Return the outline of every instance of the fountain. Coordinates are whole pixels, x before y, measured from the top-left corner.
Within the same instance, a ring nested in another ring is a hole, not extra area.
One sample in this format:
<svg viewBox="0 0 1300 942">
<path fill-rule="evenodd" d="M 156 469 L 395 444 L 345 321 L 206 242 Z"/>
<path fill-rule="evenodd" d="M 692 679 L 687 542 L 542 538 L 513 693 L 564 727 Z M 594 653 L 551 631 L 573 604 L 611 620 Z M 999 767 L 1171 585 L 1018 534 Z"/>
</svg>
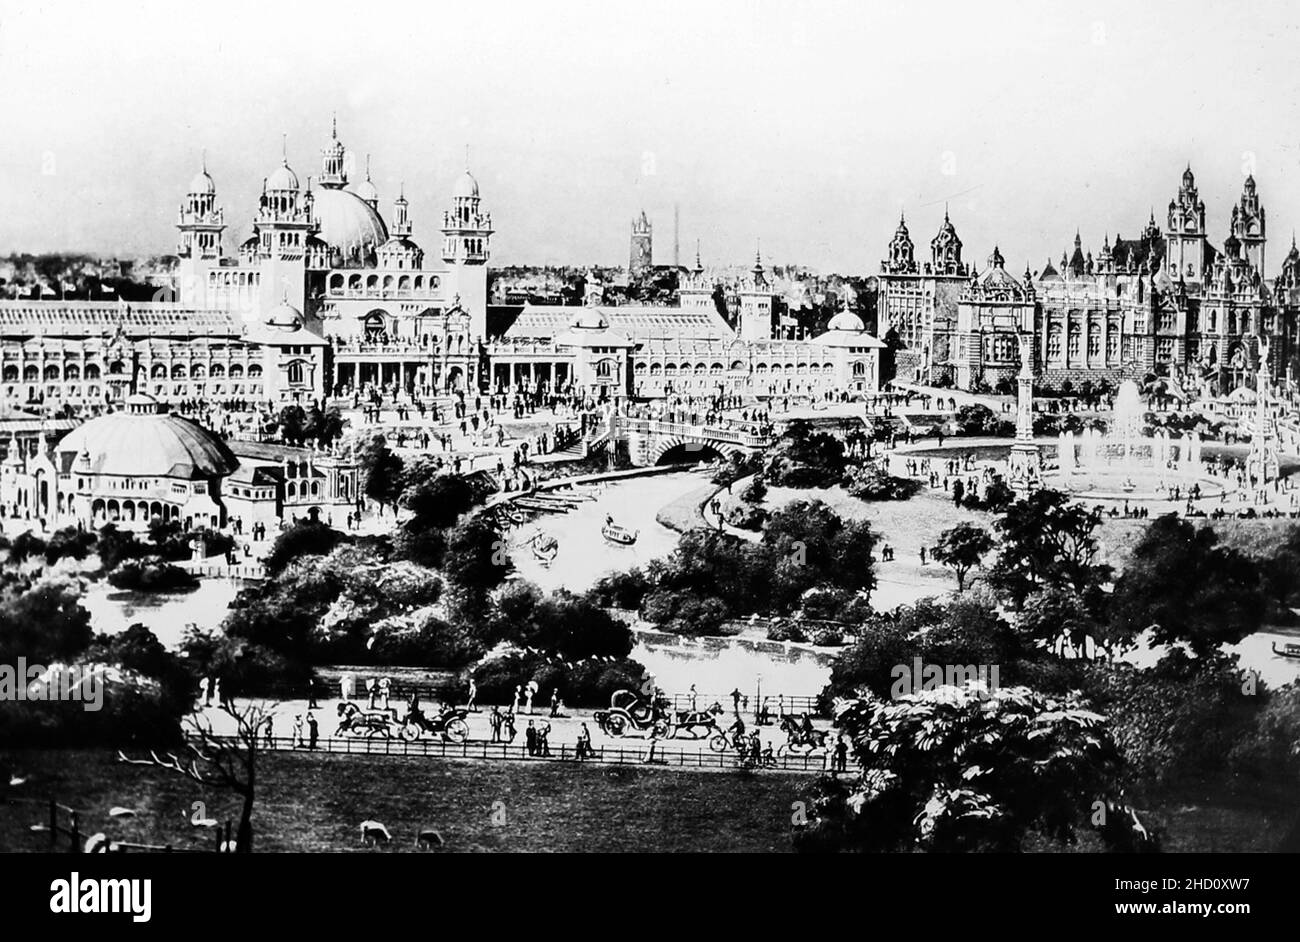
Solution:
<svg viewBox="0 0 1300 942">
<path fill-rule="evenodd" d="M 1217 496 L 1223 489 L 1223 481 L 1201 473 L 1199 432 L 1187 432 L 1175 440 L 1164 428 L 1148 438 L 1143 436 L 1144 406 L 1137 384 L 1128 379 L 1120 385 L 1113 403 L 1113 419 L 1110 430 L 1104 434 L 1092 428 L 1079 433 L 1063 432 L 1058 436 L 1058 468 L 1048 484 L 1079 496 L 1106 499 L 1165 500 L 1177 486 L 1181 494 L 1199 484 L 1201 496 Z"/>
</svg>

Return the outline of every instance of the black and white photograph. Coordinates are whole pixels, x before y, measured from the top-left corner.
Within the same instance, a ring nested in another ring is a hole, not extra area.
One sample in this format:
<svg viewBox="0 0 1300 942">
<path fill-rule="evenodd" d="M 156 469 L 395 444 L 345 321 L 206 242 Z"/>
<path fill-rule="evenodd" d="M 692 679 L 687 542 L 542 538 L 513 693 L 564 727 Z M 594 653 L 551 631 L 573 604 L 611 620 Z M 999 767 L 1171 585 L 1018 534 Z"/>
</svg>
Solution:
<svg viewBox="0 0 1300 942">
<path fill-rule="evenodd" d="M 147 885 L 115 889 L 99 875 L 203 871 L 214 893 L 273 893 L 255 859 L 287 855 L 339 887 L 362 888 L 383 855 L 854 855 L 872 873 L 890 856 L 924 876 L 929 855 L 1018 854 L 1026 896 L 1062 893 L 1055 870 L 1080 857 L 1098 874 L 1080 907 L 1146 927 L 1202 916 L 1222 932 L 1251 924 L 1249 861 L 1300 849 L 1300 7 L 1285 2 L 788 2 L 784 0 L 291 3 L 0 2 L 0 663 L 0 849 L 54 874 L 10 908 L 150 921 Z M 606 860 L 584 884 L 636 900 L 687 880 L 653 862 L 642 879 Z M 773 858 L 743 891 L 827 907 L 815 881 Z M 424 874 L 454 874 L 464 857 L 410 864 Z"/>
</svg>

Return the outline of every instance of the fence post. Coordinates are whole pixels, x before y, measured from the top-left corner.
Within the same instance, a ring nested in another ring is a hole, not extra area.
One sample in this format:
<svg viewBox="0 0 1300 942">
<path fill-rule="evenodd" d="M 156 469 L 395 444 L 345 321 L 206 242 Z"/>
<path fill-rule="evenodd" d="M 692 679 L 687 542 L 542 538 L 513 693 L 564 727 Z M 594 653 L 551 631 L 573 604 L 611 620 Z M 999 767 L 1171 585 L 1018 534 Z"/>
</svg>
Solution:
<svg viewBox="0 0 1300 942">
<path fill-rule="evenodd" d="M 72 853 L 80 853 L 82 849 L 81 844 L 78 817 L 76 811 L 70 812 L 71 826 L 71 847 L 70 849 Z"/>
<path fill-rule="evenodd" d="M 51 798 L 49 802 L 49 827 L 50 841 L 51 845 L 55 844 L 57 840 L 58 828 L 57 804 L 54 798 Z"/>
</svg>

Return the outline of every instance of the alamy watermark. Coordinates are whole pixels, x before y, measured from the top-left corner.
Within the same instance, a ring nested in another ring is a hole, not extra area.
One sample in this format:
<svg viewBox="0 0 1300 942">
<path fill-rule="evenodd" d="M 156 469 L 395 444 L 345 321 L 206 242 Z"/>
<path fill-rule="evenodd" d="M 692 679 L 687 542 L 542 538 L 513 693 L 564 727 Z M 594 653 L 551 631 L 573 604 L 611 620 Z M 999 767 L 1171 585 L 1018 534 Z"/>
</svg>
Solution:
<svg viewBox="0 0 1300 942">
<path fill-rule="evenodd" d="M 980 684 L 983 694 L 990 694 L 999 687 L 999 666 L 982 664 L 955 665 L 925 664 L 920 657 L 915 657 L 911 664 L 896 664 L 891 671 L 892 684 L 889 692 L 893 700 L 920 692 L 934 690 L 944 686 L 961 687 L 971 684 Z"/>
<path fill-rule="evenodd" d="M 27 701 L 41 702 L 58 701 L 82 702 L 84 711 L 93 712 L 103 709 L 104 683 L 102 673 L 89 667 L 74 665 L 53 665 L 48 667 L 38 664 L 28 664 L 26 657 L 18 657 L 16 665 L 0 664 L 0 701 L 20 702 Z"/>
</svg>

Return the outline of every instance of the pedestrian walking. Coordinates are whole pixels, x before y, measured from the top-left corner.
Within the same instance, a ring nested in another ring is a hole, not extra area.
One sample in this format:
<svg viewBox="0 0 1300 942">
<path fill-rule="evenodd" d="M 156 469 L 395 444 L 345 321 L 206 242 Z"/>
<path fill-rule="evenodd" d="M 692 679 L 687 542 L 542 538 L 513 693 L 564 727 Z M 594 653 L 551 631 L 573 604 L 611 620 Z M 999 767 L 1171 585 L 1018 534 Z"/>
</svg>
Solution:
<svg viewBox="0 0 1300 942">
<path fill-rule="evenodd" d="M 307 713 L 308 739 L 308 748 L 312 750 L 316 749 L 319 735 L 318 725 L 317 721 L 312 713 Z"/>
</svg>

